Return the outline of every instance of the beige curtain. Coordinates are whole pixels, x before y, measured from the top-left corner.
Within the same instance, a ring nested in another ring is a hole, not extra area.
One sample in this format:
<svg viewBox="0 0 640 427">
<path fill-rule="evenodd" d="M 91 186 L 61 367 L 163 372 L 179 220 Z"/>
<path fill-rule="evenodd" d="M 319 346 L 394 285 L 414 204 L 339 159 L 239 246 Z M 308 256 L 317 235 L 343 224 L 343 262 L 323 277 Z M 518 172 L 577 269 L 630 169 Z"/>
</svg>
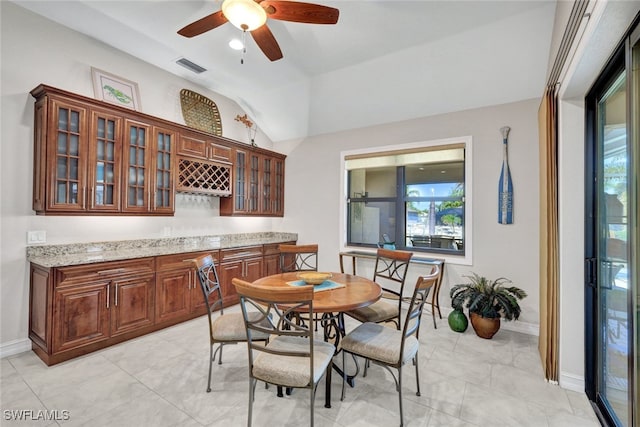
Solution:
<svg viewBox="0 0 640 427">
<path fill-rule="evenodd" d="M 557 140 L 557 105 L 556 86 L 548 86 L 539 109 L 540 175 L 540 319 L 539 350 L 546 379 L 552 382 L 558 382 L 558 359 L 559 337 L 558 327 L 559 317 L 559 306 L 558 217 L 558 200 L 557 195 L 558 185 Z"/>
</svg>

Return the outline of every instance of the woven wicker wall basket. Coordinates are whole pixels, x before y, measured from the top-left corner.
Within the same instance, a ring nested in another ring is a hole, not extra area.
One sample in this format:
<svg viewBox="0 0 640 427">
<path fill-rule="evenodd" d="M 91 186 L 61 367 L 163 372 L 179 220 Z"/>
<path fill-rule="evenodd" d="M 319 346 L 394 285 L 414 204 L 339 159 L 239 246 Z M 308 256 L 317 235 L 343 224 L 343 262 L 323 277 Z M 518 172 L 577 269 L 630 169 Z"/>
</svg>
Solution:
<svg viewBox="0 0 640 427">
<path fill-rule="evenodd" d="M 187 126 L 218 136 L 222 136 L 222 126 L 219 112 L 216 103 L 202 95 L 187 89 L 181 89 L 180 94 L 181 107 L 184 119 Z"/>
</svg>

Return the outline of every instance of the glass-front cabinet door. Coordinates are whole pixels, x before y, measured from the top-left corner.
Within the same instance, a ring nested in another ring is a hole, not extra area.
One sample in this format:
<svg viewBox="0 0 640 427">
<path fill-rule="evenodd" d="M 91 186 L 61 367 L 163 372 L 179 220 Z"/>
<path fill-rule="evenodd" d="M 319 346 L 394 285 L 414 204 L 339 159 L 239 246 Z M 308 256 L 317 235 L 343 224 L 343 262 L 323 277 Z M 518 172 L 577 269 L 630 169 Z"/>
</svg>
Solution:
<svg viewBox="0 0 640 427">
<path fill-rule="evenodd" d="M 249 153 L 248 156 L 249 160 L 248 171 L 248 178 L 247 182 L 248 194 L 247 213 L 258 213 L 260 210 L 260 164 L 261 156 L 254 153 Z"/>
<path fill-rule="evenodd" d="M 88 179 L 89 205 L 90 210 L 110 212 L 117 212 L 120 208 L 120 184 L 122 143 L 121 118 L 101 111 L 91 111 Z"/>
<path fill-rule="evenodd" d="M 126 137 L 124 146 L 123 173 L 126 182 L 123 200 L 123 211 L 134 212 L 144 212 L 148 211 L 151 203 L 151 194 L 148 176 L 150 168 L 150 164 L 149 157 L 151 152 L 149 143 L 151 134 L 150 131 L 150 126 L 142 123 L 126 120 L 125 123 L 125 133 Z"/>
<path fill-rule="evenodd" d="M 81 211 L 86 209 L 87 198 L 86 193 L 86 162 L 88 154 L 87 133 L 86 124 L 87 108 L 79 104 L 69 103 L 59 100 L 53 100 L 49 106 L 54 116 L 53 121 L 55 132 L 50 132 L 50 137 L 56 139 L 48 144 L 50 152 L 49 156 L 50 162 L 48 166 L 49 172 L 54 178 L 50 181 L 49 194 L 47 198 L 48 210 L 53 211 Z"/>
<path fill-rule="evenodd" d="M 262 171 L 262 209 L 264 214 L 272 214 L 274 210 L 273 189 L 273 170 L 272 172 L 273 159 L 269 157 L 263 157 L 262 162 L 263 166 Z"/>
<path fill-rule="evenodd" d="M 158 212 L 166 211 L 170 213 L 174 212 L 174 202 L 175 188 L 173 175 L 174 165 L 176 136 L 174 132 L 164 129 L 154 127 L 154 137 L 155 145 L 154 150 L 156 154 L 154 167 L 155 175 L 153 202 L 153 211 Z"/>
<path fill-rule="evenodd" d="M 284 213 L 284 160 L 278 159 L 274 159 L 274 169 L 273 200 L 274 207 L 273 214 L 282 216 Z"/>
<path fill-rule="evenodd" d="M 233 190 L 234 206 L 233 212 L 243 212 L 247 211 L 247 196 L 246 183 L 247 167 L 248 155 L 246 151 L 236 150 L 235 178 Z"/>
</svg>

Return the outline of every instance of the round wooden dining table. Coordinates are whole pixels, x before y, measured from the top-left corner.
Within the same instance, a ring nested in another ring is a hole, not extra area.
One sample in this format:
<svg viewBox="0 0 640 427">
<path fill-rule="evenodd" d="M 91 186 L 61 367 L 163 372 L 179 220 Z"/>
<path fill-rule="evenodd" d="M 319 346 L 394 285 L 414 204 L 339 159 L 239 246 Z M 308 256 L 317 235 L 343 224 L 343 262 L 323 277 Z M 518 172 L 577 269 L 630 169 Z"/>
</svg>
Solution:
<svg viewBox="0 0 640 427">
<path fill-rule="evenodd" d="M 342 273 L 331 273 L 332 276 L 329 280 L 343 286 L 331 289 L 314 291 L 313 306 L 313 311 L 319 313 L 339 313 L 370 305 L 380 299 L 382 292 L 381 287 L 376 283 L 368 279 L 354 275 Z M 256 285 L 262 286 L 285 287 L 290 287 L 289 282 L 294 282 L 299 280 L 296 272 L 289 272 L 264 277 L 252 282 Z"/>
<path fill-rule="evenodd" d="M 317 288 L 314 292 L 313 303 L 313 313 L 323 313 L 320 322 L 323 328 L 325 341 L 332 341 L 338 349 L 340 339 L 345 335 L 343 312 L 370 305 L 380 299 L 382 295 L 381 286 L 371 280 L 359 276 L 343 273 L 332 273 L 332 277 L 328 280 L 339 286 L 328 289 Z M 298 272 L 288 272 L 264 277 L 252 282 L 256 285 L 268 287 L 292 287 L 291 282 L 299 282 Z M 325 400 L 325 407 L 330 408 L 331 393 L 330 386 L 330 376 L 327 376 L 327 380 Z M 355 377 L 359 370 L 353 375 L 346 375 L 346 379 L 349 385 L 353 387 Z M 345 374 L 341 369 L 333 363 L 333 367 L 341 377 Z M 278 396 L 282 395 L 280 386 Z"/>
</svg>

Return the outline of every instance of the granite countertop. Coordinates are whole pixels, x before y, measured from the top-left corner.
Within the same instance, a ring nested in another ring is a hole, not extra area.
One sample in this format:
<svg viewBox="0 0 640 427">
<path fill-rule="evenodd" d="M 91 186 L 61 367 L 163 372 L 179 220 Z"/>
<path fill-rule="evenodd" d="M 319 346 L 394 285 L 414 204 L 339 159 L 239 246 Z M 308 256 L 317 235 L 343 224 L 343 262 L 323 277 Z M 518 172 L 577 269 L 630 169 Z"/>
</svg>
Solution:
<svg viewBox="0 0 640 427">
<path fill-rule="evenodd" d="M 27 261 L 47 268 L 96 263 L 101 262 L 131 259 L 192 252 L 243 247 L 248 246 L 279 243 L 291 241 L 297 241 L 297 233 L 269 232 L 251 233 L 171 238 L 130 240 L 124 241 L 82 243 L 75 244 L 27 246 Z"/>
</svg>

